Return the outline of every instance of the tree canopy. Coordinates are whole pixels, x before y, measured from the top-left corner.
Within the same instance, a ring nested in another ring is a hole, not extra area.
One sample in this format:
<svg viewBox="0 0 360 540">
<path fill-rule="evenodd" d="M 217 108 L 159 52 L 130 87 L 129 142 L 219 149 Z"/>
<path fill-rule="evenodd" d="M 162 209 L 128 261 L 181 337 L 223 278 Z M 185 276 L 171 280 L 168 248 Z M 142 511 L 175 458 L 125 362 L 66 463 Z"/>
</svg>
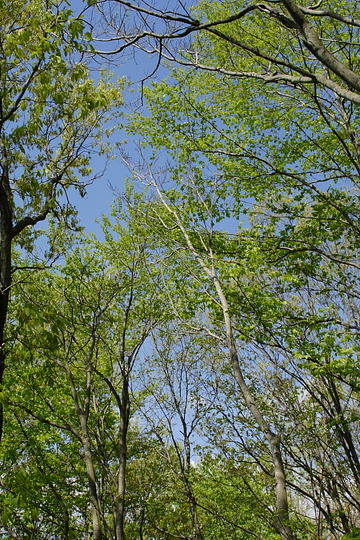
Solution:
<svg viewBox="0 0 360 540">
<path fill-rule="evenodd" d="M 234 540 L 357 539 L 360 531 L 359 382 L 359 117 L 360 85 L 358 57 L 360 19 L 357 4 L 343 1 L 306 6 L 291 0 L 254 4 L 237 1 L 158 4 L 112 1 L 89 4 L 79 19 L 66 7 L 33 2 L 4 7 L 2 118 L 1 250 L 2 372 L 7 364 L 1 395 L 7 423 L 0 449 L 0 538 L 142 540 Z M 156 57 L 153 75 L 164 61 L 166 77 L 143 81 L 141 92 L 146 106 L 127 115 L 126 130 L 139 144 L 139 157 L 121 153 L 131 176 L 108 216 L 102 218 L 103 241 L 81 234 L 66 244 L 66 257 L 51 268 L 28 273 L 32 266 L 29 227 L 51 215 L 61 223 L 60 238 L 73 211 L 65 194 L 70 185 L 82 191 L 90 175 L 92 142 L 101 144 L 107 133 L 107 116 L 121 104 L 122 84 L 115 88 L 105 76 L 94 82 L 87 64 L 110 58 L 114 66 L 136 50 Z M 23 251 L 10 251 L 15 240 Z M 11 264 L 18 278 L 11 282 Z"/>
<path fill-rule="evenodd" d="M 69 202 L 67 192 L 72 186 L 84 196 L 86 184 L 91 180 L 90 158 L 96 140 L 99 136 L 106 138 L 106 119 L 111 110 L 117 107 L 121 101 L 121 90 L 102 77 L 97 84 L 90 78 L 88 69 L 82 58 L 84 48 L 80 41 L 84 33 L 84 22 L 73 15 L 67 4 L 30 1 L 25 3 L 16 0 L 2 4 L 0 11 L 2 23 L 0 37 L 1 86 L 0 103 L 0 279 L 0 385 L 2 385 L 5 366 L 6 350 L 4 331 L 13 272 L 16 268 L 12 261 L 12 247 L 14 240 L 25 250 L 32 249 L 28 230 L 51 214 L 58 222 L 70 225 L 74 215 L 74 209 Z M 2 431 L 3 413 L 0 407 L 0 440 Z"/>
</svg>

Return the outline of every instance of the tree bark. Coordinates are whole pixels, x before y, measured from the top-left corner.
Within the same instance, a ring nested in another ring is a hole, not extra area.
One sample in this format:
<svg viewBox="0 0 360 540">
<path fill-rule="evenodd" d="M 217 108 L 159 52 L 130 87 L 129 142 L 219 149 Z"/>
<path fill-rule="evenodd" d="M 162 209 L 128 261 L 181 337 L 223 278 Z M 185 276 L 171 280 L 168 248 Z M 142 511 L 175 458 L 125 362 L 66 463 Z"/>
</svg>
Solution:
<svg viewBox="0 0 360 540">
<path fill-rule="evenodd" d="M 6 152 L 2 141 L 0 139 L 0 150 L 1 154 L 0 161 L 1 170 L 0 185 L 0 391 L 3 385 L 4 372 L 5 368 L 6 350 L 4 340 L 4 333 L 7 315 L 10 289 L 11 283 L 11 253 L 12 231 L 12 199 L 9 181 L 9 175 Z M 0 400 L 0 443 L 2 438 L 4 417 L 3 410 L 3 404 Z"/>
<path fill-rule="evenodd" d="M 197 504 L 196 500 L 195 495 L 192 488 L 189 477 L 191 468 L 191 450 L 189 437 L 187 431 L 186 421 L 184 417 L 178 407 L 178 412 L 180 416 L 183 427 L 184 437 L 185 460 L 186 459 L 185 467 L 182 467 L 183 482 L 188 500 L 190 511 L 192 518 L 193 525 L 195 533 L 196 540 L 204 540 L 202 533 L 201 527 L 197 510 Z"/>
<path fill-rule="evenodd" d="M 83 414 L 80 419 L 82 431 L 82 440 L 88 481 L 90 498 L 92 519 L 94 540 L 102 540 L 103 536 L 102 534 L 100 506 L 96 484 L 96 478 L 93 463 L 90 442 L 87 430 L 86 420 Z"/>
<path fill-rule="evenodd" d="M 229 306 L 223 290 L 214 270 L 213 269 L 212 274 L 214 285 L 219 296 L 222 307 L 226 332 L 227 345 L 230 352 L 230 357 L 234 375 L 248 408 L 270 445 L 274 469 L 275 489 L 277 513 L 275 519 L 274 524 L 280 535 L 283 540 L 292 540 L 293 536 L 289 523 L 289 510 L 286 483 L 285 470 L 281 454 L 280 441 L 278 437 L 271 429 L 257 405 L 255 399 L 250 392 L 243 375 L 240 365 L 232 329 L 232 324 L 229 312 Z"/>
<path fill-rule="evenodd" d="M 125 540 L 124 526 L 125 506 L 126 480 L 127 452 L 127 437 L 129 421 L 130 411 L 129 382 L 127 376 L 124 376 L 121 397 L 120 419 L 119 438 L 119 467 L 117 483 L 117 498 L 115 508 L 115 526 L 116 540 Z"/>
<path fill-rule="evenodd" d="M 307 19 L 303 12 L 294 0 L 282 0 L 282 2 L 299 28 L 305 39 L 305 45 L 320 62 L 334 73 L 346 84 L 355 90 L 360 91 L 360 76 L 354 72 L 343 63 L 337 60 L 325 47 L 312 26 Z"/>
<path fill-rule="evenodd" d="M 88 481 L 90 505 L 91 509 L 93 532 L 93 536 L 94 540 L 103 540 L 101 517 L 101 506 L 96 484 L 96 475 L 93 461 L 90 438 L 88 432 L 88 422 L 90 401 L 92 381 L 92 356 L 95 344 L 95 333 L 94 335 L 91 350 L 87 358 L 87 370 L 86 391 L 85 404 L 83 409 L 80 405 L 77 390 L 69 364 L 66 362 L 64 365 L 68 378 L 75 410 L 81 426 L 81 442 L 83 447 L 85 464 Z"/>
</svg>

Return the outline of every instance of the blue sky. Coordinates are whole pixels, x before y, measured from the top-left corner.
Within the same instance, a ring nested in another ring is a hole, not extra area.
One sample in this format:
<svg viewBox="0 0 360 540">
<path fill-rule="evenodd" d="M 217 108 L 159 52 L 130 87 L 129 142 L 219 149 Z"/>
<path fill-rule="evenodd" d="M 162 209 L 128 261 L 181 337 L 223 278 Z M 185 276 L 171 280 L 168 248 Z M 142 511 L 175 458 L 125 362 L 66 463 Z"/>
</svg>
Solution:
<svg viewBox="0 0 360 540">
<path fill-rule="evenodd" d="M 122 163 L 121 156 L 119 155 L 108 163 L 103 175 L 88 186 L 86 198 L 82 198 L 75 192 L 71 193 L 71 203 L 77 208 L 81 225 L 85 227 L 86 232 L 93 232 L 98 233 L 100 229 L 95 220 L 100 218 L 102 214 L 109 214 L 110 206 L 116 195 L 114 190 L 120 193 L 124 190 L 125 181 L 130 174 L 126 166 Z M 144 53 L 137 53 L 135 58 L 130 55 L 119 57 L 108 69 L 114 74 L 114 78 L 123 77 L 132 84 L 124 91 L 125 104 L 124 113 L 129 113 L 128 105 L 139 101 L 141 94 L 141 82 L 152 73 L 157 62 L 155 56 L 150 57 Z M 117 142 L 127 140 L 123 147 L 124 151 L 135 161 L 137 160 L 136 141 L 127 135 L 121 128 L 113 134 L 113 140 Z M 105 163 L 104 158 L 94 157 L 92 164 L 94 176 L 102 171 Z M 85 4 L 79 0 L 70 0 L 71 6 L 75 14 L 81 13 Z M 167 71 L 165 67 L 160 66 L 156 74 L 157 79 L 166 77 Z M 169 9 L 169 1 L 163 1 L 164 9 Z M 146 84 L 150 84 L 150 80 L 146 80 Z M 157 8 L 162 8 L 160 3 Z M 93 75 L 96 77 L 96 70 Z M 101 44 L 97 48 L 101 49 Z"/>
<path fill-rule="evenodd" d="M 101 237 L 101 230 L 95 219 L 100 219 L 102 214 L 110 214 L 110 206 L 117 193 L 123 192 L 126 179 L 130 176 L 130 172 L 123 163 L 119 152 L 108 164 L 106 169 L 101 177 L 96 179 L 87 189 L 87 194 L 84 199 L 74 192 L 70 194 L 71 202 L 77 209 L 81 225 L 85 227 L 87 233 L 94 232 Z M 132 54 L 127 54 L 116 59 L 111 57 L 112 62 L 109 70 L 114 73 L 114 78 L 123 77 L 131 83 L 125 90 L 124 95 L 125 102 L 124 113 L 128 113 L 131 105 L 140 104 L 141 90 L 141 83 L 145 80 L 144 84 L 151 84 L 151 80 L 165 78 L 169 72 L 163 65 L 158 68 L 155 75 L 146 80 L 153 72 L 157 64 L 157 57 L 138 52 L 134 58 Z M 120 128 L 113 135 L 114 142 L 124 141 L 123 150 L 135 163 L 138 159 L 135 140 L 126 134 L 125 130 Z M 232 233 L 236 231 L 238 223 L 233 219 L 224 219 L 219 227 Z M 100 157 L 94 157 L 92 164 L 94 176 L 104 169 L 104 159 Z M 82 11 L 84 4 L 79 0 L 71 0 L 72 8 L 76 14 Z M 176 0 L 158 2 L 157 8 L 170 9 L 170 4 L 177 4 Z M 187 0 L 184 4 L 188 6 L 192 4 Z M 101 49 L 101 44 L 96 44 L 96 48 Z M 113 9 L 117 9 L 115 1 Z M 146 115 L 146 107 L 142 108 Z M 96 79 L 96 69 L 93 73 Z"/>
</svg>

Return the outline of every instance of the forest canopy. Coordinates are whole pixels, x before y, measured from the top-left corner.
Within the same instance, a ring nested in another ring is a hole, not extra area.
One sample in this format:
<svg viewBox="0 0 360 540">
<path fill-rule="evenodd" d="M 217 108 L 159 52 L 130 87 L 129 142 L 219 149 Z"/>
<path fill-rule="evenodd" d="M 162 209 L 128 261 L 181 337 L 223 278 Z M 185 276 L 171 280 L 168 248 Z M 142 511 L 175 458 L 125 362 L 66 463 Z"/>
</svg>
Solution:
<svg viewBox="0 0 360 540">
<path fill-rule="evenodd" d="M 360 75 L 358 67 L 360 15 L 357 3 L 337 1 L 307 5 L 288 0 L 254 4 L 239 1 L 157 4 L 121 1 L 90 2 L 78 16 L 66 5 L 32 0 L 21 5 L 14 0 L 0 6 L 4 23 L 1 32 L 0 339 L 1 412 L 4 422 L 0 448 L 0 539 L 191 540 L 360 539 L 359 380 L 359 269 Z M 73 185 L 84 195 L 91 179 L 92 153 L 115 154 L 110 133 L 122 129 L 138 144 L 138 156 L 124 144 L 118 156 L 128 166 L 129 179 L 102 223 L 102 234 L 86 236 L 78 227 L 69 189 Z M 131 57 L 144 59 L 151 66 L 140 87 L 142 107 L 127 111 L 124 83 L 105 73 L 105 66 L 118 74 Z M 48 219 L 49 258 L 39 261 L 36 223 Z"/>
</svg>

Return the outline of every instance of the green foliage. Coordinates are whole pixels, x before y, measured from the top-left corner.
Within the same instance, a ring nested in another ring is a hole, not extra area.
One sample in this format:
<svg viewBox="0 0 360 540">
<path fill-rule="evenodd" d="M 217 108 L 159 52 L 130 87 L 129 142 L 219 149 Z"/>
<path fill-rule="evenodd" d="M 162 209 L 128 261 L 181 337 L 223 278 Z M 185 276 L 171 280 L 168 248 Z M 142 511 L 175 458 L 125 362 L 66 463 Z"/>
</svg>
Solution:
<svg viewBox="0 0 360 540">
<path fill-rule="evenodd" d="M 112 217 L 103 219 L 104 242 L 84 238 L 61 265 L 34 278 L 25 270 L 18 273 L 8 325 L 9 367 L 1 397 L 9 412 L 6 436 L 1 451 L 1 537 L 29 538 L 87 538 L 94 528 L 88 511 L 98 506 L 104 538 L 114 538 L 114 517 L 119 499 L 119 471 L 127 459 L 124 531 L 128 538 L 167 540 L 174 537 L 212 540 L 284 537 L 278 503 L 278 470 L 273 465 L 281 457 L 286 477 L 289 508 L 284 520 L 295 538 L 357 538 L 359 521 L 359 223 L 359 116 L 352 100 L 339 93 L 345 82 L 333 75 L 338 91 L 310 80 L 293 82 L 301 67 L 307 76 L 324 72 L 322 61 L 310 51 L 298 29 L 285 24 L 283 11 L 263 19 L 270 7 L 259 6 L 245 18 L 219 24 L 193 38 L 192 51 L 183 54 L 183 66 L 172 70 L 169 78 L 144 89 L 149 114 L 131 116 L 128 128 L 152 154 L 147 169 L 137 174 L 150 186 L 144 196 L 129 184 L 123 197 L 116 202 Z M 119 103 L 119 93 L 106 78 L 94 84 L 79 57 L 89 36 L 68 9 L 32 1 L 23 6 L 15 2 L 11 15 L 4 9 L 3 68 L 4 153 L 9 161 L 15 228 L 28 213 L 69 211 L 60 199 L 71 185 L 81 192 L 91 164 L 86 138 L 107 134 L 101 126 L 111 106 Z M 342 18 L 350 7 L 342 1 L 332 5 L 340 17 L 314 15 L 314 27 L 328 47 L 346 66 L 357 70 L 359 24 Z M 199 20 L 219 20 L 243 9 L 242 2 L 203 2 L 192 11 Z M 233 376 L 234 356 L 252 399 L 240 392 Z M 168 157 L 166 173 L 155 171 L 159 150 Z M 281 79 L 264 80 L 273 70 L 271 55 L 279 63 Z M 97 493 L 91 492 L 91 466 Z M 199 69 L 187 69 L 196 57 Z M 265 422 L 254 415 L 255 403 Z M 268 443 L 273 435 L 280 444 Z"/>
<path fill-rule="evenodd" d="M 181 298 L 186 285 L 197 290 L 188 319 L 178 307 L 176 313 L 194 331 L 210 333 L 229 345 L 224 312 L 231 315 L 232 330 L 241 366 L 251 392 L 274 432 L 280 436 L 288 480 L 294 533 L 312 535 L 313 528 L 304 516 L 319 512 L 317 533 L 336 537 L 358 524 L 358 438 L 359 370 L 358 361 L 359 229 L 358 145 L 359 116 L 352 100 L 316 85 L 271 81 L 264 85 L 266 74 L 275 70 L 266 54 L 283 60 L 274 62 L 281 75 L 298 76 L 296 66 L 314 74 L 324 69 L 320 59 L 301 47 L 299 33 L 279 24 L 277 16 L 265 20 L 262 11 L 255 9 L 241 19 L 219 25 L 222 30 L 197 33 L 190 51 L 180 58 L 184 66 L 173 69 L 167 79 L 153 84 L 145 92 L 150 115 L 131 117 L 128 130 L 141 136 L 141 144 L 152 153 L 149 176 L 164 209 L 158 224 L 176 252 L 175 268 L 185 265 L 176 293 Z M 249 413 L 243 412 L 244 401 L 232 395 L 236 390 L 223 367 L 217 418 L 209 419 L 213 439 L 219 433 L 214 450 L 224 446 L 249 456 L 272 475 L 261 432 Z M 352 29 L 342 19 L 335 30 L 334 18 L 318 17 L 313 25 L 333 52 L 346 35 L 346 55 L 339 54 L 343 63 L 356 69 L 358 25 Z M 202 2 L 194 9 L 196 19 L 220 21 L 245 7 L 239 2 Z M 156 171 L 157 155 L 167 158 L 167 177 Z M 337 13 L 349 13 L 340 1 L 330 8 Z M 319 501 L 313 490 L 323 493 L 327 503 Z M 233 231 L 225 232 L 229 216 Z M 219 298 L 219 286 L 227 302 Z M 355 497 L 348 503 L 348 492 Z"/>
<path fill-rule="evenodd" d="M 22 220 L 30 216 L 35 222 L 50 211 L 54 211 L 58 218 L 62 213 L 67 220 L 75 212 L 64 199 L 64 195 L 71 185 L 83 195 L 91 172 L 91 156 L 97 145 L 106 150 L 106 145 L 99 140 L 106 137 L 114 126 L 108 123 L 110 110 L 114 113 L 121 103 L 121 81 L 114 85 L 109 78 L 103 77 L 96 83 L 90 79 L 90 72 L 81 58 L 83 50 L 82 39 L 85 26 L 83 20 L 74 17 L 67 4 L 57 3 L 49 5 L 45 2 L 35 0 L 24 3 L 16 0 L 0 5 L 0 14 L 2 22 L 0 60 L 1 113 L 0 117 L 2 154 L 1 161 L 11 194 L 9 198 L 13 214 L 14 236 L 23 230 Z"/>
<path fill-rule="evenodd" d="M 101 499 L 103 526 L 105 530 L 113 527 L 118 468 L 122 458 L 119 448 L 124 407 L 130 407 L 130 431 L 127 437 L 128 459 L 138 452 L 141 445 L 133 417 L 141 401 L 140 388 L 131 395 L 129 403 L 124 402 L 122 391 L 129 381 L 144 342 L 161 319 L 167 318 L 167 309 L 161 299 L 153 248 L 143 235 L 130 233 L 120 224 L 120 218 L 112 228 L 104 218 L 104 233 L 107 241 L 103 244 L 94 238 L 84 238 L 81 244 L 70 252 L 64 264 L 51 271 L 41 271 L 34 279 L 22 270 L 23 278 L 14 290 L 11 316 L 15 337 L 14 347 L 9 354 L 9 367 L 3 398 L 9 417 L 1 457 L 4 473 L 1 483 L 2 526 L 5 531 L 16 531 L 24 538 L 45 538 L 47 534 L 72 538 L 85 538 L 91 525 L 89 518 L 88 465 L 83 458 L 85 433 L 82 418 L 86 419 L 86 432 L 90 438 L 97 485 Z"/>
<path fill-rule="evenodd" d="M 343 538 L 346 539 L 358 539 L 360 536 L 360 530 L 358 527 L 354 527 L 351 532 L 344 535 Z"/>
</svg>

